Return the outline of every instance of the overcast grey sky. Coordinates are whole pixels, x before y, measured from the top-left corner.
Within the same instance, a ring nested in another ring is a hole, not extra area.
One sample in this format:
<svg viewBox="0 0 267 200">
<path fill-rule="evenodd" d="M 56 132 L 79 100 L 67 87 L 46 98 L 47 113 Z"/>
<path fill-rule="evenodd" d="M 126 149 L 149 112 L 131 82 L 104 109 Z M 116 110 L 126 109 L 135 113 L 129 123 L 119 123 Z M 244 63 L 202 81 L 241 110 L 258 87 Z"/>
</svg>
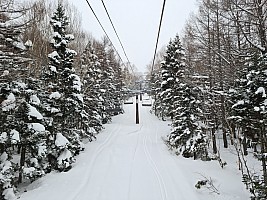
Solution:
<svg viewBox="0 0 267 200">
<path fill-rule="evenodd" d="M 125 49 L 127 55 L 131 63 L 133 63 L 138 69 L 140 71 L 145 72 L 146 66 L 153 58 L 158 28 L 163 1 L 164 0 L 104 0 L 105 3 L 115 27 Z M 197 11 L 197 0 L 167 0 L 163 19 L 158 49 L 167 44 L 177 33 L 181 36 L 183 27 L 191 12 Z M 88 6 L 85 0 L 69 0 L 82 14 L 83 25 L 86 30 L 92 33 L 95 38 L 101 39 L 104 34 Z M 99 19 L 106 30 L 113 43 L 124 61 L 127 61 L 106 14 L 103 6 L 100 0 L 89 0 Z"/>
</svg>

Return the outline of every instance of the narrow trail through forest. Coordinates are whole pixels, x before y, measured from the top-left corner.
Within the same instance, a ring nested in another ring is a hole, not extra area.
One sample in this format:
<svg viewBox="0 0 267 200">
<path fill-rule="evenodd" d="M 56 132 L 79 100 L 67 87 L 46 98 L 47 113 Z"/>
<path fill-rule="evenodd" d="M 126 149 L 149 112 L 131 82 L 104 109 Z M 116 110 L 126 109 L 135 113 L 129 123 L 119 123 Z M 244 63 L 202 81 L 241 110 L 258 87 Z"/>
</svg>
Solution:
<svg viewBox="0 0 267 200">
<path fill-rule="evenodd" d="M 194 173 L 187 163 L 192 161 L 179 162 L 176 156 L 172 155 L 168 150 L 162 139 L 170 130 L 168 123 L 161 121 L 150 112 L 151 107 L 139 104 L 140 116 L 140 124 L 135 124 L 135 101 L 134 104 L 124 105 L 125 113 L 114 117 L 112 123 L 105 125 L 105 130 L 97 136 L 97 141 L 86 144 L 86 150 L 77 157 L 77 162 L 69 172 L 63 173 L 58 173 L 54 172 L 39 180 L 27 188 L 28 192 L 21 194 L 20 200 L 38 199 L 39 200 L 114 200 L 199 200 L 206 199 L 207 196 L 199 193 L 195 188 L 192 179 L 187 179 Z"/>
</svg>

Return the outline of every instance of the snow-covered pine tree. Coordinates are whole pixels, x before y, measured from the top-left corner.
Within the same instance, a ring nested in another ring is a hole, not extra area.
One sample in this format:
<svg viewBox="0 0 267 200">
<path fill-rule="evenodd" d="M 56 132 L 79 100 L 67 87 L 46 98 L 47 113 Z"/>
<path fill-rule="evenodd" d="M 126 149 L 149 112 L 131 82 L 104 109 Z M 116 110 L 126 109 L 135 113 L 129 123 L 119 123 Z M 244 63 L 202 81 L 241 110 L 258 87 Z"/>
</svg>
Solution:
<svg viewBox="0 0 267 200">
<path fill-rule="evenodd" d="M 112 68 L 111 72 L 113 72 L 112 79 L 112 85 L 110 85 L 110 93 L 112 94 L 111 99 L 112 97 L 112 112 L 109 114 L 113 115 L 121 114 L 122 110 L 121 106 L 122 102 L 122 88 L 123 84 L 122 75 L 122 70 L 119 62 L 116 58 L 115 52 L 113 48 L 111 47 L 109 47 L 108 51 L 107 49 L 107 54 L 109 62 L 109 66 Z"/>
<path fill-rule="evenodd" d="M 25 98 L 26 99 L 21 99 L 15 111 L 16 127 L 12 130 L 13 134 L 13 139 L 11 142 L 16 148 L 16 145 L 20 154 L 20 161 L 19 165 L 20 167 L 18 181 L 20 184 L 24 178 L 30 179 L 32 181 L 36 179 L 44 174 L 44 169 L 46 154 L 46 147 L 47 149 L 46 140 L 49 134 L 46 130 L 43 124 L 43 115 L 37 110 L 40 110 L 41 104 L 40 100 L 37 95 L 38 87 L 37 85 L 39 81 L 32 79 L 23 87 L 18 87 Z"/>
<path fill-rule="evenodd" d="M 114 106 L 113 95 L 115 88 L 113 83 L 114 79 L 114 71 L 110 64 L 106 50 L 106 44 L 105 37 L 103 43 L 97 43 L 96 46 L 96 54 L 99 60 L 100 66 L 101 74 L 99 77 L 100 84 L 99 85 L 100 93 L 102 98 L 100 99 L 100 103 L 102 103 L 101 110 L 102 123 L 106 123 L 111 121 L 111 119 L 112 113 L 109 111 L 113 110 Z"/>
<path fill-rule="evenodd" d="M 184 65 L 183 54 L 183 50 L 178 34 L 174 39 L 170 41 L 167 47 L 166 52 L 164 56 L 164 59 L 161 64 L 161 75 L 162 79 L 161 88 L 162 92 L 161 92 L 160 96 L 162 103 L 162 110 L 164 110 L 164 115 L 168 117 L 173 117 L 174 103 L 174 98 L 173 98 L 176 94 L 175 88 L 176 84 L 176 77 L 178 76 L 179 78 L 184 75 L 180 68 L 180 65 Z"/>
<path fill-rule="evenodd" d="M 162 65 L 163 69 L 162 74 L 163 83 L 162 84 L 162 88 L 165 89 L 161 95 L 167 94 L 167 98 L 163 98 L 163 102 L 167 105 L 171 102 L 171 104 L 168 108 L 171 114 L 172 118 L 172 125 L 173 129 L 167 138 L 167 143 L 170 148 L 175 150 L 178 154 L 181 154 L 186 157 L 194 157 L 194 159 L 200 158 L 204 160 L 208 159 L 207 145 L 207 141 L 205 136 L 202 132 L 200 127 L 198 123 L 199 119 L 197 113 L 201 112 L 200 106 L 200 102 L 197 98 L 198 94 L 198 89 L 191 86 L 186 79 L 185 71 L 186 71 L 184 51 L 178 36 L 169 44 L 166 53 L 165 60 Z"/>
<path fill-rule="evenodd" d="M 266 185 L 267 187 L 267 171 L 266 164 L 267 142 L 266 134 L 267 118 L 267 92 L 266 94 L 267 86 L 267 58 L 266 54 L 258 55 L 260 54 L 256 53 L 247 61 L 247 69 L 245 73 L 236 81 L 236 87 L 230 90 L 230 94 L 232 103 L 231 115 L 230 119 L 236 124 L 237 128 L 242 129 L 241 136 L 242 142 L 247 144 L 248 139 L 252 141 L 254 146 L 255 155 L 262 163 L 262 175 L 254 174 L 256 175 L 251 176 L 248 174 L 244 174 L 244 182 L 250 187 L 250 191 L 259 199 L 267 199 Z M 258 145 L 259 149 L 256 149 Z"/>
<path fill-rule="evenodd" d="M 197 88 L 192 88 L 189 84 L 185 83 L 178 83 L 177 94 L 174 98 L 175 100 L 174 104 L 175 110 L 173 111 L 174 115 L 172 122 L 173 131 L 168 135 L 167 142 L 168 146 L 172 149 L 174 149 L 177 154 L 181 154 L 185 157 L 192 157 L 195 159 L 200 159 L 205 160 L 209 159 L 208 156 L 207 144 L 208 142 L 206 135 L 202 131 L 200 125 L 200 119 L 198 115 L 201 111 L 201 103 L 197 98 L 199 91 Z"/>
<path fill-rule="evenodd" d="M 1 141 L 0 140 L 1 152 L 0 166 L 1 172 L 1 193 L 5 199 L 14 199 L 13 188 L 14 183 L 20 183 L 26 178 L 33 180 L 40 176 L 44 173 L 41 164 L 43 159 L 46 139 L 46 132 L 42 122 L 42 116 L 38 111 L 41 102 L 37 96 L 38 87 L 35 80 L 29 76 L 29 69 L 32 61 L 27 54 L 27 49 L 21 39 L 21 34 L 26 27 L 22 18 L 25 11 L 17 8 L 12 0 L 1 1 L 0 10 L 0 28 L 1 32 L 0 37 L 0 100 L 1 108 L 0 117 L 1 123 L 0 127 Z M 15 156 L 17 159 L 10 161 Z"/>
<path fill-rule="evenodd" d="M 151 75 L 150 80 L 151 95 L 154 99 L 154 100 L 152 107 L 153 112 L 154 110 L 155 115 L 164 119 L 163 112 L 161 94 L 161 82 L 162 82 L 160 70 L 154 70 Z"/>
<path fill-rule="evenodd" d="M 99 132 L 103 127 L 102 128 L 101 115 L 101 103 L 100 99 L 104 99 L 101 97 L 100 88 L 100 79 L 101 75 L 100 64 L 98 60 L 98 57 L 96 56 L 94 48 L 91 42 L 89 42 L 86 47 L 83 53 L 82 58 L 82 72 L 84 88 L 83 87 L 85 109 L 88 114 L 88 115 L 83 116 L 86 118 L 87 124 L 84 124 L 88 130 L 87 129 L 88 134 L 90 134 L 93 136 Z"/>
<path fill-rule="evenodd" d="M 50 155 L 57 159 L 57 163 L 56 167 L 60 170 L 67 170 L 70 168 L 73 161 L 73 156 L 83 149 L 83 146 L 81 142 L 81 136 L 82 136 L 80 124 L 81 124 L 83 108 L 83 98 L 81 94 L 81 85 L 80 77 L 75 72 L 73 65 L 73 60 L 76 53 L 75 51 L 68 48 L 68 44 L 75 38 L 72 34 L 67 34 L 66 32 L 69 22 L 64 10 L 63 6 L 59 4 L 50 22 L 53 30 L 53 39 L 51 40 L 51 44 L 54 51 L 48 55 L 50 62 L 44 74 L 47 87 L 46 110 L 45 117 L 52 123 L 48 123 L 48 129 L 53 136 L 51 139 L 51 143 L 49 151 Z"/>
<path fill-rule="evenodd" d="M 162 105 L 162 100 L 160 95 L 161 93 L 161 88 L 162 78 L 161 67 L 164 56 L 166 52 L 165 47 L 162 47 L 156 55 L 155 58 L 154 62 L 154 66 L 152 66 L 153 64 L 153 60 L 149 66 L 148 67 L 150 71 L 150 76 L 149 74 L 147 78 L 149 81 L 149 87 L 151 91 L 150 92 L 151 97 L 154 98 L 153 104 L 152 106 L 152 110 L 156 116 L 161 117 L 164 121 L 164 119 L 161 103 Z"/>
</svg>

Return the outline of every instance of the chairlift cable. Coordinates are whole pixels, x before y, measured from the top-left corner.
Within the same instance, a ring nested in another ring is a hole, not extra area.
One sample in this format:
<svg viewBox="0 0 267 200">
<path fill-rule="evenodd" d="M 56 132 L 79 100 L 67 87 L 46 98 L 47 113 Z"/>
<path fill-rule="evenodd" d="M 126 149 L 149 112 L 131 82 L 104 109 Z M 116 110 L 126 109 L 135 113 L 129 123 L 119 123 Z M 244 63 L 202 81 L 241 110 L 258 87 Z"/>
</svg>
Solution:
<svg viewBox="0 0 267 200">
<path fill-rule="evenodd" d="M 122 62 L 125 67 L 127 68 L 127 67 L 123 61 L 120 55 L 115 47 L 112 42 L 106 31 L 103 26 L 96 14 L 94 10 L 88 0 L 86 0 L 87 3 L 94 16 L 98 22 L 106 36 L 110 42 L 113 48 L 119 57 L 119 58 Z"/>
<path fill-rule="evenodd" d="M 157 50 L 159 39 L 161 29 L 163 17 L 165 7 L 166 1 L 167 0 L 164 0 L 163 3 L 161 15 L 160 20 L 158 31 L 156 43 L 154 54 L 153 59 L 151 71 L 151 75 L 152 74 L 154 69 L 155 61 Z"/>
<path fill-rule="evenodd" d="M 131 63 L 129 60 L 128 56 L 127 55 L 124 47 L 118 34 L 115 27 L 113 22 L 108 11 L 106 6 L 103 0 L 101 0 L 103 6 L 107 15 L 112 26 L 114 31 L 121 46 L 124 54 L 129 64 Z M 130 66 L 130 67 L 132 71 L 133 72 L 134 72 L 131 65 Z"/>
</svg>

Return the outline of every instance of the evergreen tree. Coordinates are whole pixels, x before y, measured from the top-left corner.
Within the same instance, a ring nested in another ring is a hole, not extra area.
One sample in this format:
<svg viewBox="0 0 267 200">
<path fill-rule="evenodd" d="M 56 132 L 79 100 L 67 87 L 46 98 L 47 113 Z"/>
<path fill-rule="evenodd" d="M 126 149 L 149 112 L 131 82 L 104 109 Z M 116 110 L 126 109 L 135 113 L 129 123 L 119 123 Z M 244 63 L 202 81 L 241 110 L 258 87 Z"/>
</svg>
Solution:
<svg viewBox="0 0 267 200">
<path fill-rule="evenodd" d="M 101 108 L 100 99 L 104 99 L 101 97 L 100 88 L 100 82 L 99 78 L 101 75 L 100 64 L 98 60 L 98 58 L 95 53 L 95 51 L 91 42 L 89 42 L 86 47 L 86 48 L 83 53 L 82 58 L 82 67 L 83 81 L 85 86 L 84 89 L 84 93 L 85 109 L 88 114 L 88 115 L 84 116 L 86 117 L 87 124 L 84 125 L 87 126 L 87 132 L 93 136 L 99 132 L 103 127 L 102 128 L 101 115 Z"/>
<path fill-rule="evenodd" d="M 111 112 L 114 108 L 113 94 L 115 89 L 113 82 L 114 80 L 114 69 L 110 66 L 110 62 L 106 51 L 106 43 L 105 38 L 103 42 L 104 43 L 98 43 L 96 47 L 96 55 L 98 56 L 100 65 L 99 88 L 101 98 L 100 99 L 101 107 L 101 111 L 102 123 L 104 124 L 111 121 L 112 112 L 111 114 Z"/>
<path fill-rule="evenodd" d="M 151 92 L 151 96 L 153 96 L 154 100 L 152 107 L 152 109 L 157 117 L 162 117 L 162 120 L 164 120 L 162 104 L 162 100 L 160 95 L 161 93 L 161 84 L 162 80 L 161 78 L 161 74 L 159 70 L 155 71 L 153 71 L 153 73 L 150 78 L 150 84 Z"/>
<path fill-rule="evenodd" d="M 163 90 L 161 94 L 163 103 L 168 112 L 167 116 L 172 116 L 172 125 L 173 129 L 169 135 L 168 134 L 167 143 L 171 149 L 177 149 L 177 153 L 181 154 L 186 157 L 194 157 L 194 159 L 200 158 L 203 159 L 207 159 L 208 155 L 207 150 L 207 141 L 199 126 L 198 121 L 200 120 L 197 115 L 197 113 L 201 112 L 200 106 L 200 102 L 197 98 L 198 92 L 197 88 L 192 88 L 186 79 L 186 71 L 184 51 L 178 36 L 168 45 L 164 61 L 162 64 L 162 77 L 163 81 L 161 85 Z"/>
<path fill-rule="evenodd" d="M 24 10 L 17 9 L 12 0 L 1 1 L 0 10 L 0 31 L 1 29 L 0 38 L 0 98 L 1 110 L 0 115 L 1 123 L 0 128 L 1 140 L 0 145 L 1 161 L 1 174 L 3 175 L 0 182 L 1 186 L 1 193 L 4 197 L 4 199 L 14 199 L 13 188 L 13 183 L 21 183 L 23 178 L 33 178 L 33 174 L 42 176 L 42 169 L 38 169 L 32 166 L 30 172 L 26 162 L 34 159 L 37 154 L 36 150 L 42 142 L 39 131 L 33 134 L 33 129 L 32 125 L 41 125 L 42 116 L 33 105 L 37 98 L 34 93 L 35 93 L 34 88 L 29 87 L 32 79 L 29 76 L 29 68 L 31 64 L 31 60 L 26 53 L 27 48 L 25 46 L 21 38 L 21 34 L 26 27 L 21 18 L 23 16 Z M 19 163 L 13 163 L 9 160 L 16 155 L 19 159 Z"/>
<path fill-rule="evenodd" d="M 164 115 L 168 117 L 173 117 L 174 103 L 174 99 L 173 97 L 177 95 L 175 90 L 177 82 L 177 77 L 179 78 L 184 76 L 184 72 L 180 69 L 180 65 L 184 67 L 184 54 L 183 56 L 184 51 L 183 49 L 178 34 L 174 39 L 173 41 L 170 41 L 165 54 L 164 59 L 161 64 L 161 74 L 162 80 L 161 87 L 162 93 L 160 94 L 162 101 L 162 106 L 164 111 Z"/>
<path fill-rule="evenodd" d="M 168 134 L 167 142 L 170 148 L 175 150 L 177 154 L 181 154 L 185 157 L 194 157 L 194 159 L 199 159 L 205 160 L 209 159 L 208 156 L 207 145 L 208 141 L 206 135 L 203 133 L 199 124 L 200 123 L 200 119 L 198 114 L 202 112 L 201 109 L 201 103 L 197 98 L 199 91 L 197 88 L 193 88 L 189 85 L 185 83 L 179 83 L 177 90 L 177 95 L 178 96 L 174 97 L 175 101 L 174 104 L 175 110 L 173 111 L 174 115 L 173 119 L 172 124 L 173 129 L 169 135 Z"/>
<path fill-rule="evenodd" d="M 17 138 L 13 133 L 12 137 L 14 137 L 13 142 L 11 141 L 17 147 L 20 154 L 20 167 L 18 181 L 20 183 L 22 182 L 24 177 L 32 181 L 44 174 L 44 167 L 46 155 L 46 138 L 48 134 L 43 124 L 43 115 L 39 112 L 41 105 L 41 103 L 37 95 L 38 91 L 36 85 L 39 82 L 31 78 L 24 87 L 18 87 L 25 99 L 16 99 L 20 102 L 17 107 L 15 111 L 15 115 L 16 125 L 12 131 L 13 132 L 18 134 Z"/>
<path fill-rule="evenodd" d="M 247 139 L 252 140 L 254 144 L 255 151 L 255 155 L 262 163 L 262 176 L 258 177 L 258 175 L 254 176 L 249 179 L 248 173 L 244 175 L 245 183 L 249 185 L 252 193 L 260 199 L 266 198 L 267 196 L 266 190 L 267 180 L 266 157 L 267 149 L 266 126 L 267 124 L 267 96 L 266 92 L 267 86 L 267 64 L 267 58 L 266 54 L 261 55 L 261 56 L 256 53 L 252 58 L 248 60 L 247 69 L 236 82 L 236 87 L 230 91 L 230 93 L 232 104 L 231 111 L 232 109 L 232 115 L 230 118 L 242 131 L 241 135 L 244 151 L 246 150 Z M 257 150 L 256 144 L 259 144 L 260 150 Z"/>
<path fill-rule="evenodd" d="M 121 97 L 122 91 L 123 82 L 122 77 L 122 72 L 120 64 L 117 60 L 115 54 L 114 50 L 111 48 L 107 50 L 109 65 L 111 69 L 111 75 L 110 80 L 112 84 L 110 84 L 110 90 L 112 106 L 112 110 L 111 115 L 116 115 L 122 113 L 122 107 L 121 109 L 122 99 L 122 95 Z"/>
<path fill-rule="evenodd" d="M 48 123 L 48 129 L 52 135 L 50 138 L 52 142 L 50 146 L 49 153 L 58 160 L 56 168 L 60 170 L 67 170 L 70 168 L 73 161 L 73 156 L 83 149 L 83 146 L 81 142 L 81 138 L 82 134 L 80 124 L 81 124 L 83 109 L 83 98 L 81 94 L 81 87 L 82 85 L 79 76 L 75 74 L 75 71 L 73 65 L 73 59 L 76 54 L 74 50 L 69 49 L 67 46 L 75 37 L 71 34 L 67 34 L 66 31 L 69 22 L 62 5 L 59 4 L 50 22 L 53 29 L 53 37 L 51 44 L 54 51 L 48 55 L 50 62 L 48 67 L 45 72 L 45 76 L 47 87 L 46 108 L 46 117 L 53 123 Z"/>
</svg>

